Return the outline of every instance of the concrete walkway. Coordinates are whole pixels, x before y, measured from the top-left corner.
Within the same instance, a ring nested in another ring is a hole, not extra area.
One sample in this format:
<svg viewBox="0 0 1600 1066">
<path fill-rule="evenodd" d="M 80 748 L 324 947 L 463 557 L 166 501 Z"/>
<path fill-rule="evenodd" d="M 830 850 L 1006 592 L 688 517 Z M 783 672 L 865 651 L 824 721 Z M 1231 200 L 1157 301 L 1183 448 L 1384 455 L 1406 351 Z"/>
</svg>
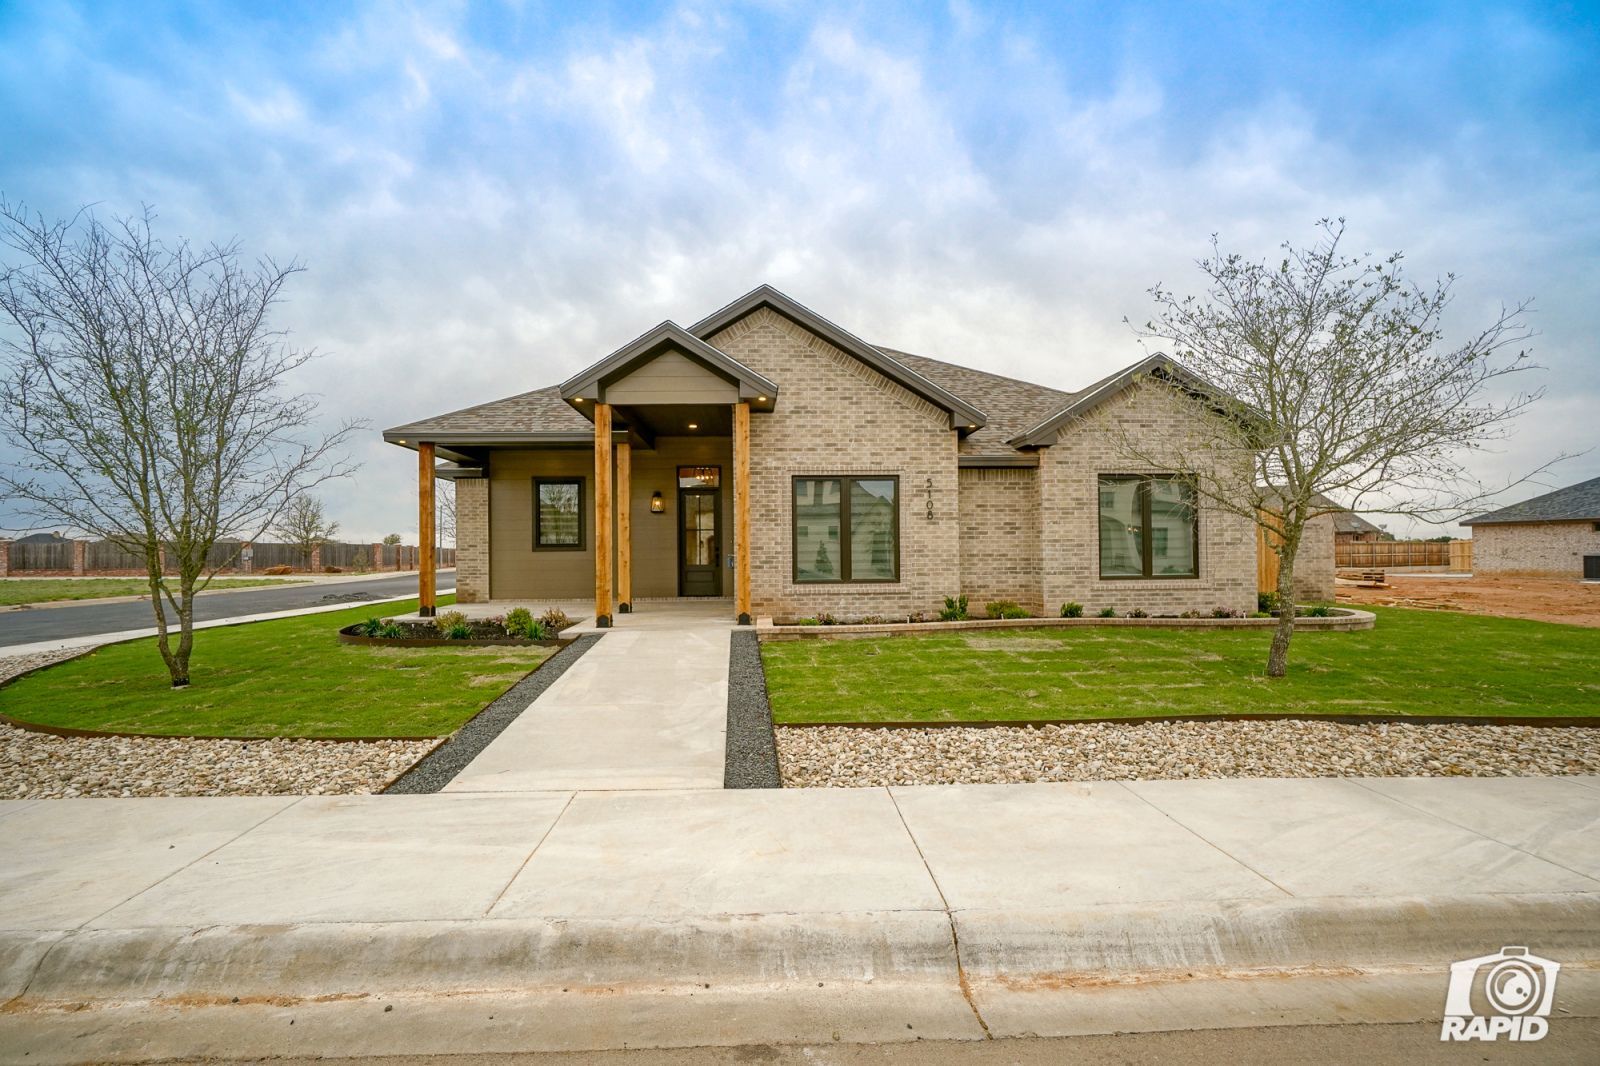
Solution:
<svg viewBox="0 0 1600 1066">
<path fill-rule="evenodd" d="M 718 601 L 643 604 L 637 613 L 618 616 L 617 625 L 543 693 L 444 789 L 450 793 L 719 788 L 724 779 L 731 606 Z M 579 625 L 572 632 L 590 631 L 589 625 Z"/>
<path fill-rule="evenodd" d="M 326 1054 L 330 1056 L 820 1041 L 885 1041 L 1438 1019 L 1451 963 L 1519 944 L 1562 963 L 1553 1024 L 1600 1016 L 1600 778 L 1232 780 L 919 788 L 10 802 L 0 807 L 0 1046 L 27 1062 Z"/>
</svg>

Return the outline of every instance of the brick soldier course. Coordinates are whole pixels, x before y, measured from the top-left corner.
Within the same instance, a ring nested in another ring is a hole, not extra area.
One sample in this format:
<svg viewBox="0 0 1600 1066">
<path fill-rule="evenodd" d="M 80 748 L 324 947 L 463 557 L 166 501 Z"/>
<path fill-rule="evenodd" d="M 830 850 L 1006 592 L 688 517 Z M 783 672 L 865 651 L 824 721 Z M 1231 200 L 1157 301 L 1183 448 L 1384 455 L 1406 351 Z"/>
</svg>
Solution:
<svg viewBox="0 0 1600 1066">
<path fill-rule="evenodd" d="M 457 482 L 457 599 L 463 603 L 569 601 L 594 595 L 599 616 L 619 610 L 616 574 L 630 574 L 626 596 L 641 603 L 694 591 L 738 601 L 744 592 L 755 617 L 899 620 L 938 612 L 947 596 L 966 594 L 976 615 L 992 600 L 1013 600 L 1034 612 L 1055 613 L 1063 602 L 1155 614 L 1255 608 L 1257 547 L 1254 523 L 1201 502 L 1196 509 L 1197 574 L 1185 577 L 1101 577 L 1101 475 L 1174 476 L 1133 461 L 1119 442 L 1134 437 L 1154 445 L 1186 440 L 1204 416 L 1201 404 L 1156 404 L 1137 387 L 1151 375 L 1197 391 L 1201 385 L 1167 357 L 1154 356 L 1075 393 L 868 344 L 765 285 L 688 328 L 665 322 L 564 383 L 389 429 L 384 439 L 409 449 L 436 448 L 435 475 Z M 849 530 L 808 513 L 810 553 L 846 580 L 804 581 L 823 564 L 797 555 L 796 478 L 895 479 L 893 529 L 863 526 L 854 556 Z M 581 530 L 575 541 L 540 540 L 535 515 L 543 491 L 554 506 L 579 485 Z M 1326 539 L 1313 535 L 1297 570 L 1297 584 L 1311 599 L 1332 599 L 1331 524 Z M 600 483 L 594 474 L 598 422 L 604 448 L 630 456 Z M 1110 529 L 1129 543 L 1163 545 L 1175 534 L 1169 514 L 1165 530 Z M 748 481 L 743 481 L 732 435 L 748 423 Z M 680 504 L 680 475 L 688 492 L 712 492 L 716 507 Z M 748 491 L 748 543 L 736 534 L 740 490 Z M 893 579 L 885 580 L 884 536 L 893 539 Z"/>
</svg>

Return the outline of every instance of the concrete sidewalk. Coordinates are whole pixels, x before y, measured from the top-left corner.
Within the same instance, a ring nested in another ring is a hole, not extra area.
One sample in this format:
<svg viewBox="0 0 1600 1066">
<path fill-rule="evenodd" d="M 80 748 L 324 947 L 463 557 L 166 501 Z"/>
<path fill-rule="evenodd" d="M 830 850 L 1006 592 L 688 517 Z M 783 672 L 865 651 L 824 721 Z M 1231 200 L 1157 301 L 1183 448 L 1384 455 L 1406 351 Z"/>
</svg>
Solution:
<svg viewBox="0 0 1600 1066">
<path fill-rule="evenodd" d="M 583 623 L 568 633 L 601 632 L 607 634 L 545 691 L 445 788 L 447 792 L 529 792 L 561 790 L 718 789 L 724 781 L 731 619 L 731 603 L 691 601 L 679 604 L 644 604 L 637 613 L 619 615 L 615 629 L 597 630 Z"/>
<path fill-rule="evenodd" d="M 1600 1014 L 1600 778 L 1259 780 L 873 789 L 470 794 L 388 797 L 41 801 L 0 804 L 4 931 L 0 933 L 0 1045 L 27 1062 L 323 1054 L 441 1053 L 832 1040 L 884 1041 L 1438 1018 L 1450 963 L 1517 944 L 1564 963 L 1556 1000 L 1563 1017 Z"/>
</svg>

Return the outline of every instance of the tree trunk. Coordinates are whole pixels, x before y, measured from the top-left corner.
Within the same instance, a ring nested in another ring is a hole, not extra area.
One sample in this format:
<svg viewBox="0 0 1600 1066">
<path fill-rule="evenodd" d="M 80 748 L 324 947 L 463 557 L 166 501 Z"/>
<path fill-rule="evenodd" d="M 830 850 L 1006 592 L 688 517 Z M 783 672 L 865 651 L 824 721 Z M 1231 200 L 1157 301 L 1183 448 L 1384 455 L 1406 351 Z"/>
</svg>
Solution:
<svg viewBox="0 0 1600 1066">
<path fill-rule="evenodd" d="M 1278 623 L 1275 628 L 1269 652 L 1267 674 L 1268 678 L 1280 678 L 1286 676 L 1289 650 L 1293 634 L 1296 615 L 1293 574 L 1300 530 L 1285 530 L 1285 539 L 1280 547 L 1280 562 L 1277 581 L 1277 613 Z"/>
<path fill-rule="evenodd" d="M 157 545 L 146 548 L 147 575 L 151 594 L 151 603 L 156 625 L 158 650 L 168 670 L 174 689 L 188 685 L 188 666 L 186 652 L 181 659 L 171 646 L 169 623 L 162 590 L 163 576 L 160 549 Z"/>
</svg>

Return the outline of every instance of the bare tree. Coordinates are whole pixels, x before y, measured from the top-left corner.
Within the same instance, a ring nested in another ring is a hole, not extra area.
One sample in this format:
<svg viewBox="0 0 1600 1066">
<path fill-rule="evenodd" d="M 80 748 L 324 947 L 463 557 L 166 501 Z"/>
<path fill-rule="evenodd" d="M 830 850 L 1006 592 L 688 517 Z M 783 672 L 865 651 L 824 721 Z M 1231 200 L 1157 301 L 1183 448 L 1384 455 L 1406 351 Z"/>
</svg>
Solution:
<svg viewBox="0 0 1600 1066">
<path fill-rule="evenodd" d="M 435 523 L 437 546 L 441 551 L 435 558 L 442 558 L 442 550 L 446 543 L 453 545 L 456 537 L 456 503 L 454 482 L 443 479 L 436 479 L 436 519 Z"/>
<path fill-rule="evenodd" d="M 338 532 L 340 524 L 327 518 L 322 501 L 317 497 L 308 493 L 296 496 L 286 505 L 272 526 L 272 532 L 289 545 L 295 548 L 304 559 L 307 566 L 311 565 L 313 551 L 330 541 Z"/>
<path fill-rule="evenodd" d="M 69 221 L 52 221 L 0 200 L 0 240 L 14 254 L 0 272 L 0 430 L 10 441 L 0 465 L 0 488 L 40 522 L 65 525 L 115 543 L 145 560 L 160 652 L 175 687 L 188 685 L 193 644 L 193 597 L 230 558 L 207 562 L 213 546 L 225 535 L 256 541 L 292 498 L 316 483 L 354 471 L 340 449 L 360 423 L 347 423 L 327 434 L 314 433 L 315 398 L 284 393 L 283 379 L 313 357 L 268 326 L 268 316 L 298 264 L 243 263 L 238 245 L 167 244 L 153 234 L 151 210 L 105 225 L 86 209 Z M 173 577 L 163 578 L 162 556 Z"/>
<path fill-rule="evenodd" d="M 1179 365 L 1144 376 L 1140 387 L 1200 418 L 1194 436 L 1178 445 L 1160 445 L 1132 430 L 1121 434 L 1121 448 L 1145 463 L 1180 472 L 1202 502 L 1260 524 L 1278 557 L 1277 622 L 1268 658 L 1267 676 L 1285 676 L 1295 616 L 1294 565 L 1310 520 L 1348 507 L 1436 521 L 1462 516 L 1508 485 L 1490 490 L 1473 478 L 1465 464 L 1471 453 L 1506 434 L 1511 420 L 1542 394 L 1542 389 L 1495 399 L 1501 379 L 1536 367 L 1521 344 L 1533 335 L 1522 322 L 1528 303 L 1504 308 L 1488 326 L 1454 346 L 1445 343 L 1440 321 L 1450 302 L 1454 275 L 1421 287 L 1405 277 L 1399 252 L 1382 259 L 1341 253 L 1344 220 L 1318 222 L 1322 237 L 1307 249 L 1285 244 L 1278 263 L 1255 262 L 1222 251 L 1213 237 L 1211 256 L 1198 263 L 1209 284 L 1203 296 L 1180 296 L 1159 285 L 1150 291 L 1158 310 L 1136 334 L 1166 344 Z"/>
</svg>

